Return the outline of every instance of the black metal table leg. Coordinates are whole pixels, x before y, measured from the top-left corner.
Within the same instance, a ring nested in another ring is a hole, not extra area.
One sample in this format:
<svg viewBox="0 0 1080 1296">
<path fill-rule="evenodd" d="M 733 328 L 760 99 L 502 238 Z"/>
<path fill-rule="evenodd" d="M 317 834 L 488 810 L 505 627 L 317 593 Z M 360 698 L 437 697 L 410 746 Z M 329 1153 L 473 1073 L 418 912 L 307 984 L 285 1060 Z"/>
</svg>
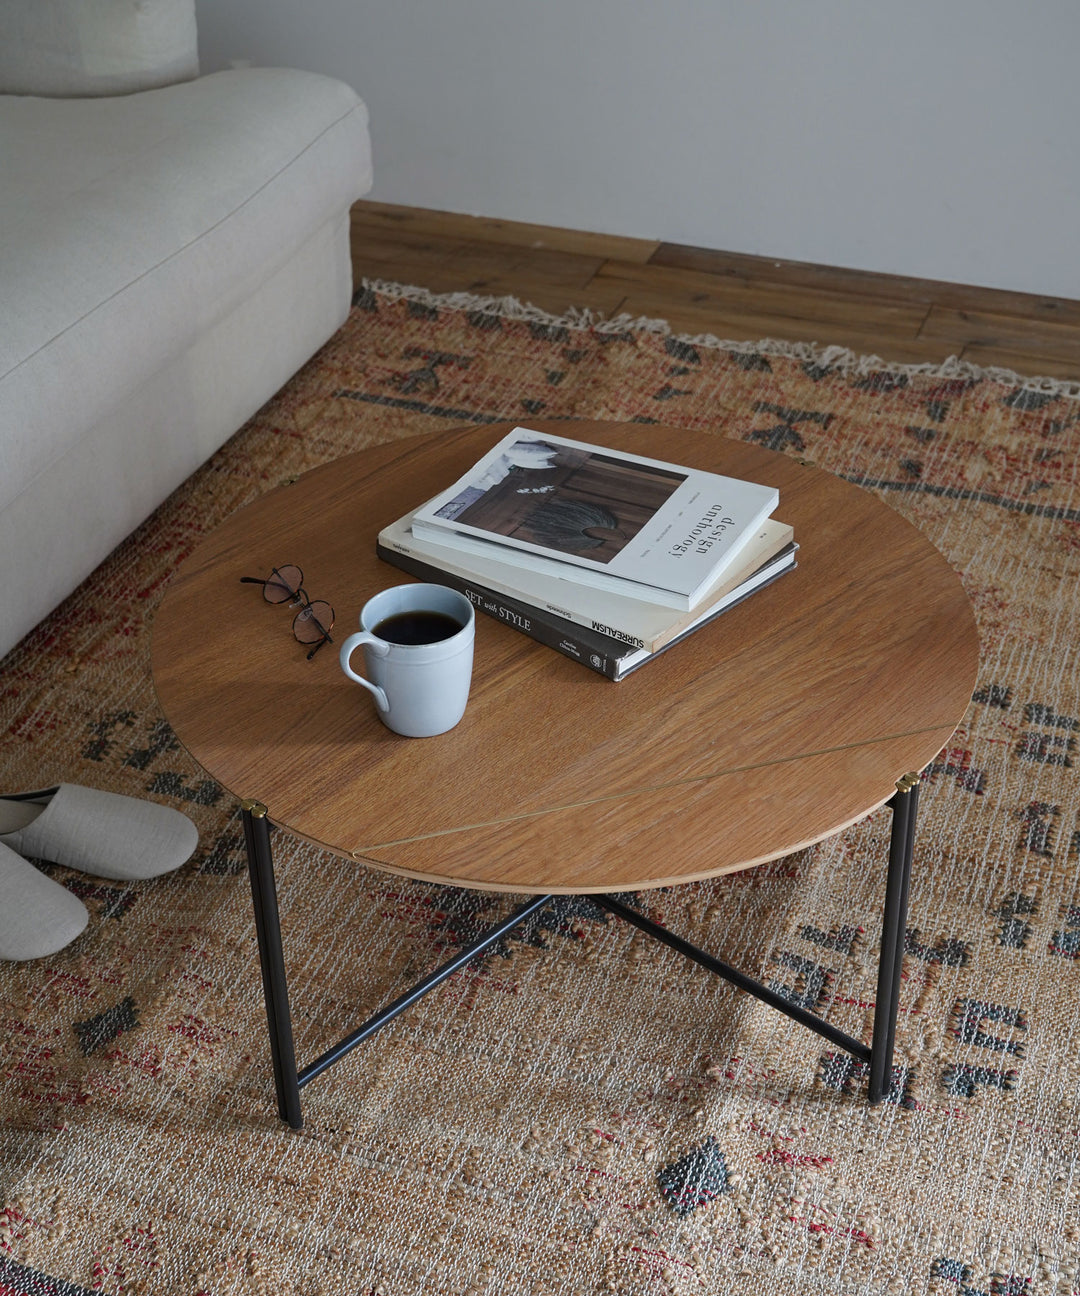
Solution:
<svg viewBox="0 0 1080 1296">
<path fill-rule="evenodd" d="M 590 898 L 601 908 L 629 922 L 661 942 L 847 1051 L 855 1058 L 870 1067 L 869 1100 L 872 1105 L 885 1100 L 890 1090 L 902 970 L 908 898 L 918 798 L 919 776 L 910 772 L 897 781 L 895 794 L 888 803 L 892 811 L 892 819 L 879 970 L 872 1039 L 870 1047 L 793 1002 L 781 994 L 696 946 L 633 909 L 616 896 L 596 894 Z"/>
<path fill-rule="evenodd" d="M 294 1129 L 302 1128 L 303 1120 L 281 940 L 280 925 L 266 807 L 257 801 L 245 800 L 241 805 L 265 1002 L 268 1022 L 278 1113 Z"/>
<path fill-rule="evenodd" d="M 464 947 L 413 987 L 376 1013 L 337 1044 L 299 1072 L 298 1082 L 301 1088 L 335 1063 L 454 973 L 463 968 L 480 953 L 510 933 L 530 916 L 540 910 L 554 898 L 550 895 L 541 895 L 532 898 L 499 923 L 488 929 L 469 945 Z"/>
<path fill-rule="evenodd" d="M 598 906 L 630 923 L 675 951 L 777 1010 L 866 1062 L 870 1057 L 870 1050 L 864 1044 L 765 985 L 658 924 L 612 895 L 595 894 L 590 897 Z"/>
<path fill-rule="evenodd" d="M 891 1076 L 901 985 L 910 877 L 918 803 L 919 780 L 916 774 L 907 774 L 898 781 L 896 792 L 889 802 L 892 813 L 891 833 L 870 1062 L 869 1098 L 871 1104 L 880 1103 L 887 1097 L 891 1087 Z"/>
<path fill-rule="evenodd" d="M 553 899 L 550 895 L 535 896 L 485 932 L 302 1070 L 297 1069 L 283 956 L 279 916 L 266 806 L 256 800 L 243 800 L 241 806 L 278 1109 L 279 1116 L 297 1131 L 303 1127 L 299 1090 L 323 1072 L 494 943 L 502 939 Z"/>
</svg>

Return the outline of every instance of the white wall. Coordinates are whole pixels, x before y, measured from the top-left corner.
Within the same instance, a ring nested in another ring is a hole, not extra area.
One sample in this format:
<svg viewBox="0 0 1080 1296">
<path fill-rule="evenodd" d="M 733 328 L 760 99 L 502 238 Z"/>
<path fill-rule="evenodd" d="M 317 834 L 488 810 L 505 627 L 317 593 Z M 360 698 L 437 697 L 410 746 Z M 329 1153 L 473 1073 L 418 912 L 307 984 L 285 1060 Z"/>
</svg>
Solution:
<svg viewBox="0 0 1080 1296">
<path fill-rule="evenodd" d="M 700 245 L 718 249 L 1080 298 L 1080 6 L 1072 0 L 764 0 L 256 0 L 198 0 L 203 71 L 215 71 L 234 59 L 302 67 L 337 76 L 353 84 L 371 108 L 375 171 L 374 200 Z"/>
</svg>

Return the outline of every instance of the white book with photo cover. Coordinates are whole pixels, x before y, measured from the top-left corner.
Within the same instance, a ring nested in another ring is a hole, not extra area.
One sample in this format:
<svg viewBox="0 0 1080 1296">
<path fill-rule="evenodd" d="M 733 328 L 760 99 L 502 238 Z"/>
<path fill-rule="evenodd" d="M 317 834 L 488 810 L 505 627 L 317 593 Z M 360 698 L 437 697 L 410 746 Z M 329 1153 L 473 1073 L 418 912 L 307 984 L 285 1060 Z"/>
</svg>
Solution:
<svg viewBox="0 0 1080 1296">
<path fill-rule="evenodd" d="M 518 427 L 506 436 L 463 477 L 413 514 L 412 530 L 415 537 L 534 571 L 543 571 L 603 589 L 627 593 L 662 606 L 691 611 L 721 579 L 728 566 L 776 508 L 780 495 L 775 488 Z"/>
<path fill-rule="evenodd" d="M 627 644 L 629 648 L 654 652 L 681 635 L 703 613 L 714 614 L 795 564 L 796 552 L 792 526 L 772 519 L 766 520 L 726 569 L 722 578 L 692 611 L 682 611 L 626 595 L 579 584 L 576 580 L 534 571 L 417 537 L 411 530 L 414 513 L 407 514 L 379 532 L 377 548 L 380 555 L 392 562 L 399 554 L 431 567 L 426 578 L 438 581 L 440 572 L 461 582 L 472 581 L 488 589 Z"/>
</svg>

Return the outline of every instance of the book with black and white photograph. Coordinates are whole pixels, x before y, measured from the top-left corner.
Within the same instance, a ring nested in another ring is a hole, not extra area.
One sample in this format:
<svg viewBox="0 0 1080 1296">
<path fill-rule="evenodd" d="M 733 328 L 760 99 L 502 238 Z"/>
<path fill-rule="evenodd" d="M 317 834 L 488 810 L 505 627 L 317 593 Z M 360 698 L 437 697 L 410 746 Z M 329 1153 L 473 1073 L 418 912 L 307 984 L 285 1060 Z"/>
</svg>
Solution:
<svg viewBox="0 0 1080 1296">
<path fill-rule="evenodd" d="M 732 596 L 738 587 L 765 568 L 778 573 L 796 561 L 792 526 L 770 519 L 763 523 L 727 568 L 721 581 L 689 612 L 657 605 L 629 595 L 585 586 L 570 577 L 533 571 L 500 561 L 497 557 L 470 553 L 412 534 L 412 511 L 379 532 L 378 553 L 393 563 L 392 550 L 427 564 L 428 578 L 438 580 L 441 573 L 479 584 L 491 591 L 624 643 L 632 649 L 644 648 L 653 653 L 677 636 L 699 613 Z"/>
<path fill-rule="evenodd" d="M 415 537 L 550 575 L 570 570 L 580 584 L 627 593 L 662 606 L 688 611 L 694 608 L 720 580 L 730 563 L 779 504 L 776 488 L 517 427 L 499 442 L 463 477 L 414 513 L 412 528 Z"/>
</svg>

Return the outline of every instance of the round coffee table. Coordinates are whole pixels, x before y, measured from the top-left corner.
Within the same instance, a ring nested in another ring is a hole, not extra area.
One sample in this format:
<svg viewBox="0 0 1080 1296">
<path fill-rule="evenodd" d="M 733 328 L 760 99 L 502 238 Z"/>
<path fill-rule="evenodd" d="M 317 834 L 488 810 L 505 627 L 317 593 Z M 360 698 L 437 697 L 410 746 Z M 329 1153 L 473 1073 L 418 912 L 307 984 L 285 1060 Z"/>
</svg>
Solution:
<svg viewBox="0 0 1080 1296">
<path fill-rule="evenodd" d="M 922 534 L 876 497 L 830 474 L 743 442 L 656 425 L 540 421 L 531 428 L 779 487 L 778 519 L 794 526 L 799 566 L 616 684 L 489 618 L 478 617 L 473 687 L 465 717 L 453 731 L 433 739 L 401 739 L 378 721 L 368 694 L 342 675 L 334 645 L 308 657 L 290 635 L 291 614 L 267 604 L 241 576 L 266 576 L 275 565 L 298 564 L 311 597 L 336 608 L 335 641 L 354 630 L 359 609 L 373 592 L 411 579 L 375 556 L 377 531 L 455 480 L 514 425 L 469 428 L 380 445 L 326 465 L 269 492 L 232 516 L 183 563 L 156 615 L 151 663 L 159 701 L 181 743 L 213 778 L 242 801 L 279 1110 L 295 1128 L 301 1124 L 299 1088 L 556 893 L 581 892 L 851 1051 L 869 1070 L 872 1102 L 888 1094 L 918 780 L 916 775 L 947 742 L 966 710 L 976 678 L 978 646 L 973 614 L 958 577 Z M 867 1047 L 658 926 L 608 894 L 668 885 L 751 867 L 830 836 L 888 802 L 894 810 L 874 1040 Z M 528 904 L 306 1068 L 296 1071 L 266 818 L 291 834 L 375 868 L 446 884 L 531 894 Z"/>
</svg>

